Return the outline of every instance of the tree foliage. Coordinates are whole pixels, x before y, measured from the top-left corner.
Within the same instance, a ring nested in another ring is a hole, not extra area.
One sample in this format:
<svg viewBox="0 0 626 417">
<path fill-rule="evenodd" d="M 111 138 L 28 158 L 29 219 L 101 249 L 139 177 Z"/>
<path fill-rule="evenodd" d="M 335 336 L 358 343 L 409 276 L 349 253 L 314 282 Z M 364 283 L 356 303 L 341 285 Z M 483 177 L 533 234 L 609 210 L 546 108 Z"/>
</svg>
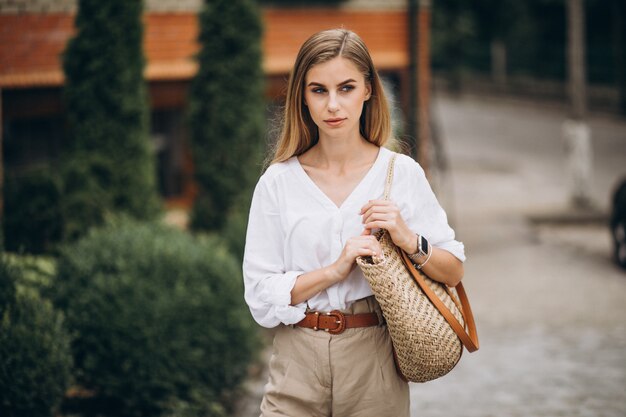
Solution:
<svg viewBox="0 0 626 417">
<path fill-rule="evenodd" d="M 197 230 L 219 230 L 227 223 L 232 206 L 242 193 L 251 193 L 250 189 L 260 170 L 260 151 L 264 136 L 264 124 L 263 73 L 261 65 L 261 37 L 262 31 L 258 9 L 253 0 L 212 0 L 205 2 L 199 17 L 200 27 L 199 41 L 202 47 L 198 55 L 199 70 L 191 85 L 189 105 L 192 147 L 196 179 L 200 189 L 192 213 L 191 226 Z"/>
<path fill-rule="evenodd" d="M 438 0 L 433 3 L 433 62 L 436 69 L 456 73 L 460 71 L 490 72 L 490 49 L 492 40 L 500 40 L 506 44 L 508 73 L 517 75 L 564 80 L 566 76 L 566 0 L 531 0 L 527 1 L 505 0 Z M 605 0 L 585 0 L 588 78 L 590 82 L 610 84 L 615 82 L 619 73 L 616 69 L 617 53 L 620 47 L 615 47 L 615 20 L 611 18 L 611 9 Z"/>
<path fill-rule="evenodd" d="M 67 115 L 71 133 L 63 162 L 65 195 L 63 204 L 66 220 L 66 235 L 71 238 L 82 235 L 90 227 L 101 223 L 109 212 L 124 211 L 137 218 L 152 217 L 158 209 L 155 181 L 155 163 L 148 136 L 148 104 L 143 72 L 145 63 L 142 48 L 142 0 L 79 0 L 75 23 L 77 34 L 69 42 L 63 58 L 63 64 L 66 80 L 64 93 L 67 105 Z"/>
</svg>

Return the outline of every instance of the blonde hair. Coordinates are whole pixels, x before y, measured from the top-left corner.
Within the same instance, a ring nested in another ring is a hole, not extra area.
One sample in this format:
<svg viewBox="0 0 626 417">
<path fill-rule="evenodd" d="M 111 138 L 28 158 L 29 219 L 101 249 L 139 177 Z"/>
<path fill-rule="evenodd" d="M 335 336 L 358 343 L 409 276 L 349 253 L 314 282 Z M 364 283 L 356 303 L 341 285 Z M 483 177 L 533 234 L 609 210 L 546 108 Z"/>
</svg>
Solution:
<svg viewBox="0 0 626 417">
<path fill-rule="evenodd" d="M 318 140 L 318 129 L 304 104 L 304 87 L 306 75 L 310 68 L 339 56 L 351 61 L 362 74 L 371 87 L 371 97 L 365 103 L 360 119 L 360 133 L 368 141 L 381 147 L 391 138 L 391 116 L 382 83 L 374 67 L 369 51 L 361 38 L 353 32 L 345 29 L 333 29 L 319 32 L 310 37 L 301 47 L 290 75 L 288 84 L 282 129 L 276 145 L 271 163 L 283 162 L 294 156 L 300 155 L 316 144 Z"/>
</svg>

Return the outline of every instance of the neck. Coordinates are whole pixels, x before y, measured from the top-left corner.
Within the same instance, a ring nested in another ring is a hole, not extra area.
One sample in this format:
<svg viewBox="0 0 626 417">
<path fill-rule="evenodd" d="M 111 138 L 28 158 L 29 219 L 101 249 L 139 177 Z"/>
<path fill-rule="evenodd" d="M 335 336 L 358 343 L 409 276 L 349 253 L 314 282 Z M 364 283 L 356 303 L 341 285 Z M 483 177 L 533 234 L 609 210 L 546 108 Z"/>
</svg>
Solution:
<svg viewBox="0 0 626 417">
<path fill-rule="evenodd" d="M 356 135 L 346 138 L 344 137 L 340 138 L 336 137 L 320 136 L 319 140 L 315 147 L 316 149 L 315 158 L 321 166 L 345 166 L 355 162 L 360 162 L 369 149 L 368 148 L 376 146 L 366 141 L 357 131 Z"/>
</svg>

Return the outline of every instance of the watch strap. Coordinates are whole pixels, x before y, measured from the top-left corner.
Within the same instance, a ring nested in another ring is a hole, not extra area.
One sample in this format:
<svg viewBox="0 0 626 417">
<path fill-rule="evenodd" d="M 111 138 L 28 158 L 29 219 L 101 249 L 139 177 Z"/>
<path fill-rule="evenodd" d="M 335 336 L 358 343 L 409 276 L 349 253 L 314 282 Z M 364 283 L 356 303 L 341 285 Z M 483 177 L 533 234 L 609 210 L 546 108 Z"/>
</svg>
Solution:
<svg viewBox="0 0 626 417">
<path fill-rule="evenodd" d="M 426 238 L 421 235 L 416 234 L 417 242 L 417 251 L 413 254 L 408 254 L 408 257 L 416 264 L 418 264 L 426 258 L 428 257 L 429 251 L 429 244 Z"/>
</svg>

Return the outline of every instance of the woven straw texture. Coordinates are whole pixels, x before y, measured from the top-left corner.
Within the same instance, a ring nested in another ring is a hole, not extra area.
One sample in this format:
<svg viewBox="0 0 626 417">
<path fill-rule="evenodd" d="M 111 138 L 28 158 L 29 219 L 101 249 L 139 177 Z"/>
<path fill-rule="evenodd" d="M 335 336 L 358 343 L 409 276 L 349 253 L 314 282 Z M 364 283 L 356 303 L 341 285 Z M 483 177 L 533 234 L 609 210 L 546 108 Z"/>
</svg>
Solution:
<svg viewBox="0 0 626 417">
<path fill-rule="evenodd" d="M 387 232 L 381 230 L 376 235 L 381 245 L 384 256 L 375 264 L 371 257 L 357 258 L 357 262 L 369 283 L 385 317 L 396 354 L 396 363 L 400 371 L 409 382 L 425 382 L 441 377 L 450 371 L 458 362 L 462 354 L 463 346 L 459 338 L 443 316 L 422 291 L 404 265 L 401 257 Z M 464 321 L 453 292 L 448 292 L 445 285 L 430 279 L 422 274 L 428 285 L 464 327 Z"/>
</svg>

